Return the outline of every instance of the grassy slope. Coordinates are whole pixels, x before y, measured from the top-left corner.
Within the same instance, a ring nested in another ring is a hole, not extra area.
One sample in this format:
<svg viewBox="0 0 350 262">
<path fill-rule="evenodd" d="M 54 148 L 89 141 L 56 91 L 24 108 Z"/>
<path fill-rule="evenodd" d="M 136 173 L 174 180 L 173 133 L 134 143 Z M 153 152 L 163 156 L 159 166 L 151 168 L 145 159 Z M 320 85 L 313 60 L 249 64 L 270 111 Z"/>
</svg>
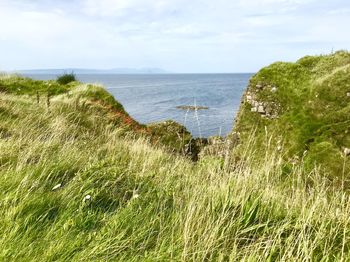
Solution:
<svg viewBox="0 0 350 262">
<path fill-rule="evenodd" d="M 315 181 L 312 187 L 300 174 L 306 171 L 296 164 L 291 171 L 294 175 L 286 177 L 279 167 L 283 159 L 277 153 L 265 153 L 263 163 L 257 167 L 249 164 L 255 149 L 247 144 L 245 162 L 231 163 L 231 159 L 205 157 L 195 164 L 183 157 L 167 153 L 164 149 L 152 145 L 152 140 L 120 122 L 106 105 L 102 106 L 92 95 L 92 100 L 83 97 L 87 90 L 91 91 L 91 86 L 78 86 L 68 94 L 52 97 L 50 111 L 44 102 L 37 104 L 35 96 L 20 95 L 0 93 L 0 260 L 9 261 L 185 261 L 214 260 L 218 261 L 257 260 L 277 260 L 298 259 L 331 260 L 349 257 L 350 219 L 348 215 L 350 211 L 348 195 L 343 191 L 329 189 L 316 169 L 308 175 Z M 87 195 L 91 195 L 92 201 L 83 201 Z M 57 184 L 62 184 L 62 188 L 51 190 Z M 110 100 L 111 107 L 118 102 Z"/>
<path fill-rule="evenodd" d="M 343 152 L 344 148 L 350 148 L 350 97 L 346 96 L 350 89 L 350 52 L 340 51 L 332 55 L 312 57 L 305 57 L 294 63 L 276 63 L 264 68 L 251 79 L 248 91 L 257 96 L 257 100 L 269 103 L 273 102 L 277 105 L 275 109 L 278 113 L 279 117 L 275 119 L 262 118 L 259 113 L 251 112 L 251 106 L 247 101 L 243 102 L 235 129 L 242 135 L 243 147 L 248 137 L 255 131 L 255 136 L 257 156 L 264 153 L 265 148 L 260 146 L 269 144 L 272 149 L 281 148 L 281 154 L 286 162 L 286 168 L 296 162 L 303 162 L 308 170 L 312 170 L 315 165 L 321 165 L 326 176 L 334 181 L 350 175 L 350 162 L 344 159 Z M 274 86 L 278 89 L 275 93 L 271 91 Z M 265 87 L 258 91 L 259 85 Z"/>
</svg>

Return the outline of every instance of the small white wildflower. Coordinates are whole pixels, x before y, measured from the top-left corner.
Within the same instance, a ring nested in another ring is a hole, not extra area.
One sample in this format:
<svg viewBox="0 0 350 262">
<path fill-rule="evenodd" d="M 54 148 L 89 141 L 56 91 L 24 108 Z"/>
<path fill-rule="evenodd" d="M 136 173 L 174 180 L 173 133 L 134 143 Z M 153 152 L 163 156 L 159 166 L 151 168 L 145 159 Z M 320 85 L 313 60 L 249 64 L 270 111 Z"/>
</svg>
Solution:
<svg viewBox="0 0 350 262">
<path fill-rule="evenodd" d="M 346 156 L 350 156 L 350 148 L 344 148 L 344 155 Z"/>
<path fill-rule="evenodd" d="M 282 150 L 282 146 L 278 145 L 277 148 L 278 151 L 281 151 Z"/>
<path fill-rule="evenodd" d="M 140 197 L 139 192 L 138 194 L 138 190 L 133 190 L 133 194 L 132 199 L 136 199 Z"/>
<path fill-rule="evenodd" d="M 61 188 L 62 184 L 60 183 L 56 185 L 52 188 L 52 191 L 54 191 L 60 188 Z"/>
<path fill-rule="evenodd" d="M 92 199 L 91 195 L 86 195 L 83 200 L 84 202 L 91 201 L 92 201 Z"/>
</svg>

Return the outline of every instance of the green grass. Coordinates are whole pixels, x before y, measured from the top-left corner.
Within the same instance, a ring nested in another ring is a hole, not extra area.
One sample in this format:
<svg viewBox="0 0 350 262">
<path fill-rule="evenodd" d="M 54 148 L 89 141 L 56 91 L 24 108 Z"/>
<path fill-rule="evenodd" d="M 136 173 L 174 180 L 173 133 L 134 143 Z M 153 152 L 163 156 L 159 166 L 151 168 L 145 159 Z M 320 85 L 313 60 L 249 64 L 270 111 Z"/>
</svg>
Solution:
<svg viewBox="0 0 350 262">
<path fill-rule="evenodd" d="M 75 75 L 72 71 L 72 73 L 66 73 L 62 75 L 58 76 L 56 81 L 60 84 L 62 85 L 66 85 L 72 82 L 78 81 L 77 80 Z"/>
<path fill-rule="evenodd" d="M 283 156 L 267 141 L 259 145 L 264 153 L 257 156 L 257 140 L 253 133 L 247 136 L 244 150 L 240 147 L 232 149 L 225 157 L 205 156 L 195 163 L 180 155 L 171 153 L 167 144 L 154 143 L 152 133 L 142 132 L 144 126 L 127 126 L 115 115 L 121 107 L 98 87 L 78 84 L 68 91 L 52 97 L 49 109 L 44 102 L 37 103 L 35 95 L 25 94 L 19 95 L 15 92 L 0 93 L 0 261 L 279 261 L 345 261 L 349 259 L 350 217 L 349 195 L 344 182 L 333 188 L 319 168 L 308 170 L 303 163 L 287 164 Z M 182 130 L 176 125 L 166 126 L 171 130 Z M 91 195 L 91 201 L 83 201 L 87 195 Z M 322 144 L 321 148 L 328 148 L 329 144 Z M 162 128 L 154 133 L 164 133 Z M 60 188 L 53 190 L 60 183 Z"/>
<path fill-rule="evenodd" d="M 255 129 L 256 150 L 258 155 L 263 153 L 265 149 L 261 147 L 268 139 L 271 147 L 277 148 L 279 144 L 283 149 L 281 153 L 286 163 L 298 159 L 303 159 L 306 164 L 306 168 L 309 172 L 316 166 L 321 166 L 324 174 L 331 180 L 338 180 L 350 174 L 350 166 L 347 162 L 344 167 L 343 148 L 350 148 L 350 131 L 349 127 L 350 121 L 350 97 L 346 96 L 350 89 L 350 53 L 343 51 L 339 51 L 333 54 L 313 57 L 305 57 L 294 63 L 286 63 L 278 62 L 260 70 L 251 80 L 248 90 L 256 94 L 258 101 L 270 103 L 275 102 L 278 106 L 278 119 L 264 119 L 257 113 L 251 111 L 251 106 L 247 103 L 243 103 L 235 130 L 242 135 L 242 148 L 248 137 Z M 263 90 L 257 91 L 256 85 L 267 86 Z M 270 86 L 277 86 L 277 92 L 271 92 Z"/>
<path fill-rule="evenodd" d="M 71 83 L 67 85 L 62 85 L 55 81 L 46 81 L 34 80 L 26 77 L 9 75 L 3 74 L 5 75 L 0 75 L 0 92 L 11 93 L 22 95 L 36 95 L 38 92 L 41 97 L 48 94 L 52 95 L 56 95 L 68 92 L 72 87 L 76 85 L 76 83 Z"/>
</svg>

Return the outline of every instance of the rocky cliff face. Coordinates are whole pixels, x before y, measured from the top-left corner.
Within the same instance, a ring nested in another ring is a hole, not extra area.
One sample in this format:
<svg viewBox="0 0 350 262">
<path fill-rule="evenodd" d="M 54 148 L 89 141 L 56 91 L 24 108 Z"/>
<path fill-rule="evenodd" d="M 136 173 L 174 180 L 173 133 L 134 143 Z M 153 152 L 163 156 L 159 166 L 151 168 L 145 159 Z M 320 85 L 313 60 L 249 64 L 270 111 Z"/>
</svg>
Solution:
<svg viewBox="0 0 350 262">
<path fill-rule="evenodd" d="M 257 155 L 261 154 L 265 155 L 267 148 L 267 140 L 269 149 L 279 152 L 287 163 L 301 162 L 311 169 L 315 165 L 321 166 L 324 174 L 331 178 L 335 178 L 346 175 L 350 177 L 350 158 L 348 160 L 350 144 L 350 52 L 340 51 L 334 54 L 321 56 L 310 56 L 302 58 L 295 63 L 275 63 L 261 70 L 251 79 L 248 87 L 243 96 L 239 113 L 237 117 L 234 132 L 240 134 L 240 146 L 244 149 L 253 133 L 255 142 L 255 151 Z"/>
</svg>

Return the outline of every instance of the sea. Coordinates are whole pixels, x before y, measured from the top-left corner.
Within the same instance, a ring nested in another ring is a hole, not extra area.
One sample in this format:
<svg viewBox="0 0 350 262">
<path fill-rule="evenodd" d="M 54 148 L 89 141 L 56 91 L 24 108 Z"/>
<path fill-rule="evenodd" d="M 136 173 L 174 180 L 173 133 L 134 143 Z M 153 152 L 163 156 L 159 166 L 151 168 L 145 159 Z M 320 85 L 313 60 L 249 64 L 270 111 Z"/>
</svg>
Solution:
<svg viewBox="0 0 350 262">
<path fill-rule="evenodd" d="M 111 94 L 121 103 L 129 114 L 140 123 L 146 124 L 168 120 L 173 120 L 184 125 L 192 134 L 195 137 L 225 136 L 232 130 L 235 117 L 239 109 L 241 97 L 245 89 L 252 74 L 157 74 L 140 75 L 136 74 L 132 75 L 106 74 L 77 74 L 76 76 L 79 81 L 87 83 L 96 83 L 101 84 L 106 87 Z M 57 75 L 39 74 L 33 75 L 26 75 L 33 78 L 45 80 L 52 79 L 56 79 Z M 179 106 L 191 106 L 206 106 L 208 109 L 195 111 L 180 109 L 176 108 Z"/>
</svg>

